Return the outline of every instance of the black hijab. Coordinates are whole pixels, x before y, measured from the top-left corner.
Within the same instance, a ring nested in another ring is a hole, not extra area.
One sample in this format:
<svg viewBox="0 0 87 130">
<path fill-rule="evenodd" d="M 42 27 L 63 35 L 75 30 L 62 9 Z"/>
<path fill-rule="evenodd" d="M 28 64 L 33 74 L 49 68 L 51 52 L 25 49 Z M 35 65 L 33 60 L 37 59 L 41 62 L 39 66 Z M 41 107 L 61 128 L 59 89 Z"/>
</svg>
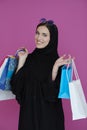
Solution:
<svg viewBox="0 0 87 130">
<path fill-rule="evenodd" d="M 49 29 L 50 35 L 50 41 L 48 45 L 44 48 L 40 49 L 36 48 L 35 51 L 35 52 L 40 53 L 47 54 L 51 54 L 52 52 L 53 56 L 55 53 L 57 56 L 57 52 L 58 40 L 58 28 L 57 27 L 54 23 L 50 24 L 47 20 L 44 24 L 43 22 L 38 24 L 36 28 L 36 31 L 38 27 L 43 26 L 47 27 L 48 31 Z"/>
</svg>

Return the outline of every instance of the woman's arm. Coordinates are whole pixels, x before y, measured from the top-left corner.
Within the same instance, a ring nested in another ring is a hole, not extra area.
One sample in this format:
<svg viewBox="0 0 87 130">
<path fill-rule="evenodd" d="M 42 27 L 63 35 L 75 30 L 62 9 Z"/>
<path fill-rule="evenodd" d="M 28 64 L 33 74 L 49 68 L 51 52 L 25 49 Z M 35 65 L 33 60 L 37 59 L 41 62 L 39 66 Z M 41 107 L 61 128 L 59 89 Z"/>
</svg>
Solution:
<svg viewBox="0 0 87 130">
<path fill-rule="evenodd" d="M 55 61 L 52 71 L 52 78 L 53 82 L 56 78 L 56 77 L 58 74 L 59 67 L 63 65 L 70 64 L 72 59 L 71 58 L 70 54 L 67 59 L 66 57 L 65 59 L 66 55 L 64 55 L 62 56 Z"/>
<path fill-rule="evenodd" d="M 17 51 L 18 61 L 18 65 L 16 70 L 16 74 L 20 68 L 22 68 L 25 62 L 28 55 L 28 50 L 26 48 L 22 48 L 18 50 Z"/>
</svg>

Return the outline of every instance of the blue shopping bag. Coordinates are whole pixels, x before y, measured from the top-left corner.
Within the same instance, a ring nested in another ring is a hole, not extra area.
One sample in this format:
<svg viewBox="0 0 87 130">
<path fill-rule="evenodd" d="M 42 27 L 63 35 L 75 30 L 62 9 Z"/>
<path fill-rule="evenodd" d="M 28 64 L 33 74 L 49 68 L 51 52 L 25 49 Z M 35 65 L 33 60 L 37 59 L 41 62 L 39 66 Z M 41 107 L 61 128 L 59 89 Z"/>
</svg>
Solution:
<svg viewBox="0 0 87 130">
<path fill-rule="evenodd" d="M 12 56 L 10 56 L 9 59 L 8 68 L 6 78 L 5 86 L 5 90 L 10 90 L 11 88 L 10 81 L 13 74 L 17 66 L 17 61 L 18 61 L 16 57 Z"/>
<path fill-rule="evenodd" d="M 70 66 L 65 65 L 61 68 L 62 70 L 61 69 L 61 74 L 60 87 L 58 97 L 59 98 L 69 99 L 70 98 L 69 87 L 69 81 L 71 81 L 72 68 L 72 64 L 68 65 Z"/>
<path fill-rule="evenodd" d="M 4 68 L 0 77 L 0 89 L 4 90 L 5 88 L 6 79 L 8 68 L 9 62 L 9 58 L 6 57 L 4 60 L 3 63 L 4 63 L 6 58 L 7 58 L 7 61 Z"/>
<path fill-rule="evenodd" d="M 7 61 L 2 73 L 0 77 L 0 89 L 5 90 L 10 90 L 11 88 L 10 81 L 15 70 L 17 66 L 18 61 L 16 57 L 12 56 L 5 57 L 7 58 Z M 4 59 L 4 61 L 5 61 L 5 60 Z"/>
</svg>

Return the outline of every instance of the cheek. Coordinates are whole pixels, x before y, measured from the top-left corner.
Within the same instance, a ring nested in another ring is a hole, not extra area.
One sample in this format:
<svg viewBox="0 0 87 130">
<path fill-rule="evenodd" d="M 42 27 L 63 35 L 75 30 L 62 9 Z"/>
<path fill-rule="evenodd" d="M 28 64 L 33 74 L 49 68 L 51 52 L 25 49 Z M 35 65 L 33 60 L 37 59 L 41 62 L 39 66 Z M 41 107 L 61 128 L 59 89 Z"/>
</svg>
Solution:
<svg viewBox="0 0 87 130">
<path fill-rule="evenodd" d="M 34 40 L 35 38 L 35 43 L 37 40 L 37 36 L 35 36 Z"/>
<path fill-rule="evenodd" d="M 48 44 L 50 42 L 50 38 L 49 38 L 45 41 L 47 41 Z"/>
</svg>

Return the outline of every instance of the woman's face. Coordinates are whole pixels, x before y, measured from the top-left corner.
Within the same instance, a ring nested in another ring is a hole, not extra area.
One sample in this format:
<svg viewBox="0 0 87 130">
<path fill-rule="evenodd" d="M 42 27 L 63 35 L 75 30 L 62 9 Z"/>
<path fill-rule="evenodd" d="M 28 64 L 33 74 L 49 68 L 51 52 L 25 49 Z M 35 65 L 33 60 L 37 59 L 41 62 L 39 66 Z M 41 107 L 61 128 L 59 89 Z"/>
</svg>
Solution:
<svg viewBox="0 0 87 130">
<path fill-rule="evenodd" d="M 47 27 L 45 26 L 39 26 L 36 31 L 35 38 L 36 47 L 38 48 L 42 48 L 46 47 L 49 43 L 50 39 L 50 33 Z"/>
</svg>

